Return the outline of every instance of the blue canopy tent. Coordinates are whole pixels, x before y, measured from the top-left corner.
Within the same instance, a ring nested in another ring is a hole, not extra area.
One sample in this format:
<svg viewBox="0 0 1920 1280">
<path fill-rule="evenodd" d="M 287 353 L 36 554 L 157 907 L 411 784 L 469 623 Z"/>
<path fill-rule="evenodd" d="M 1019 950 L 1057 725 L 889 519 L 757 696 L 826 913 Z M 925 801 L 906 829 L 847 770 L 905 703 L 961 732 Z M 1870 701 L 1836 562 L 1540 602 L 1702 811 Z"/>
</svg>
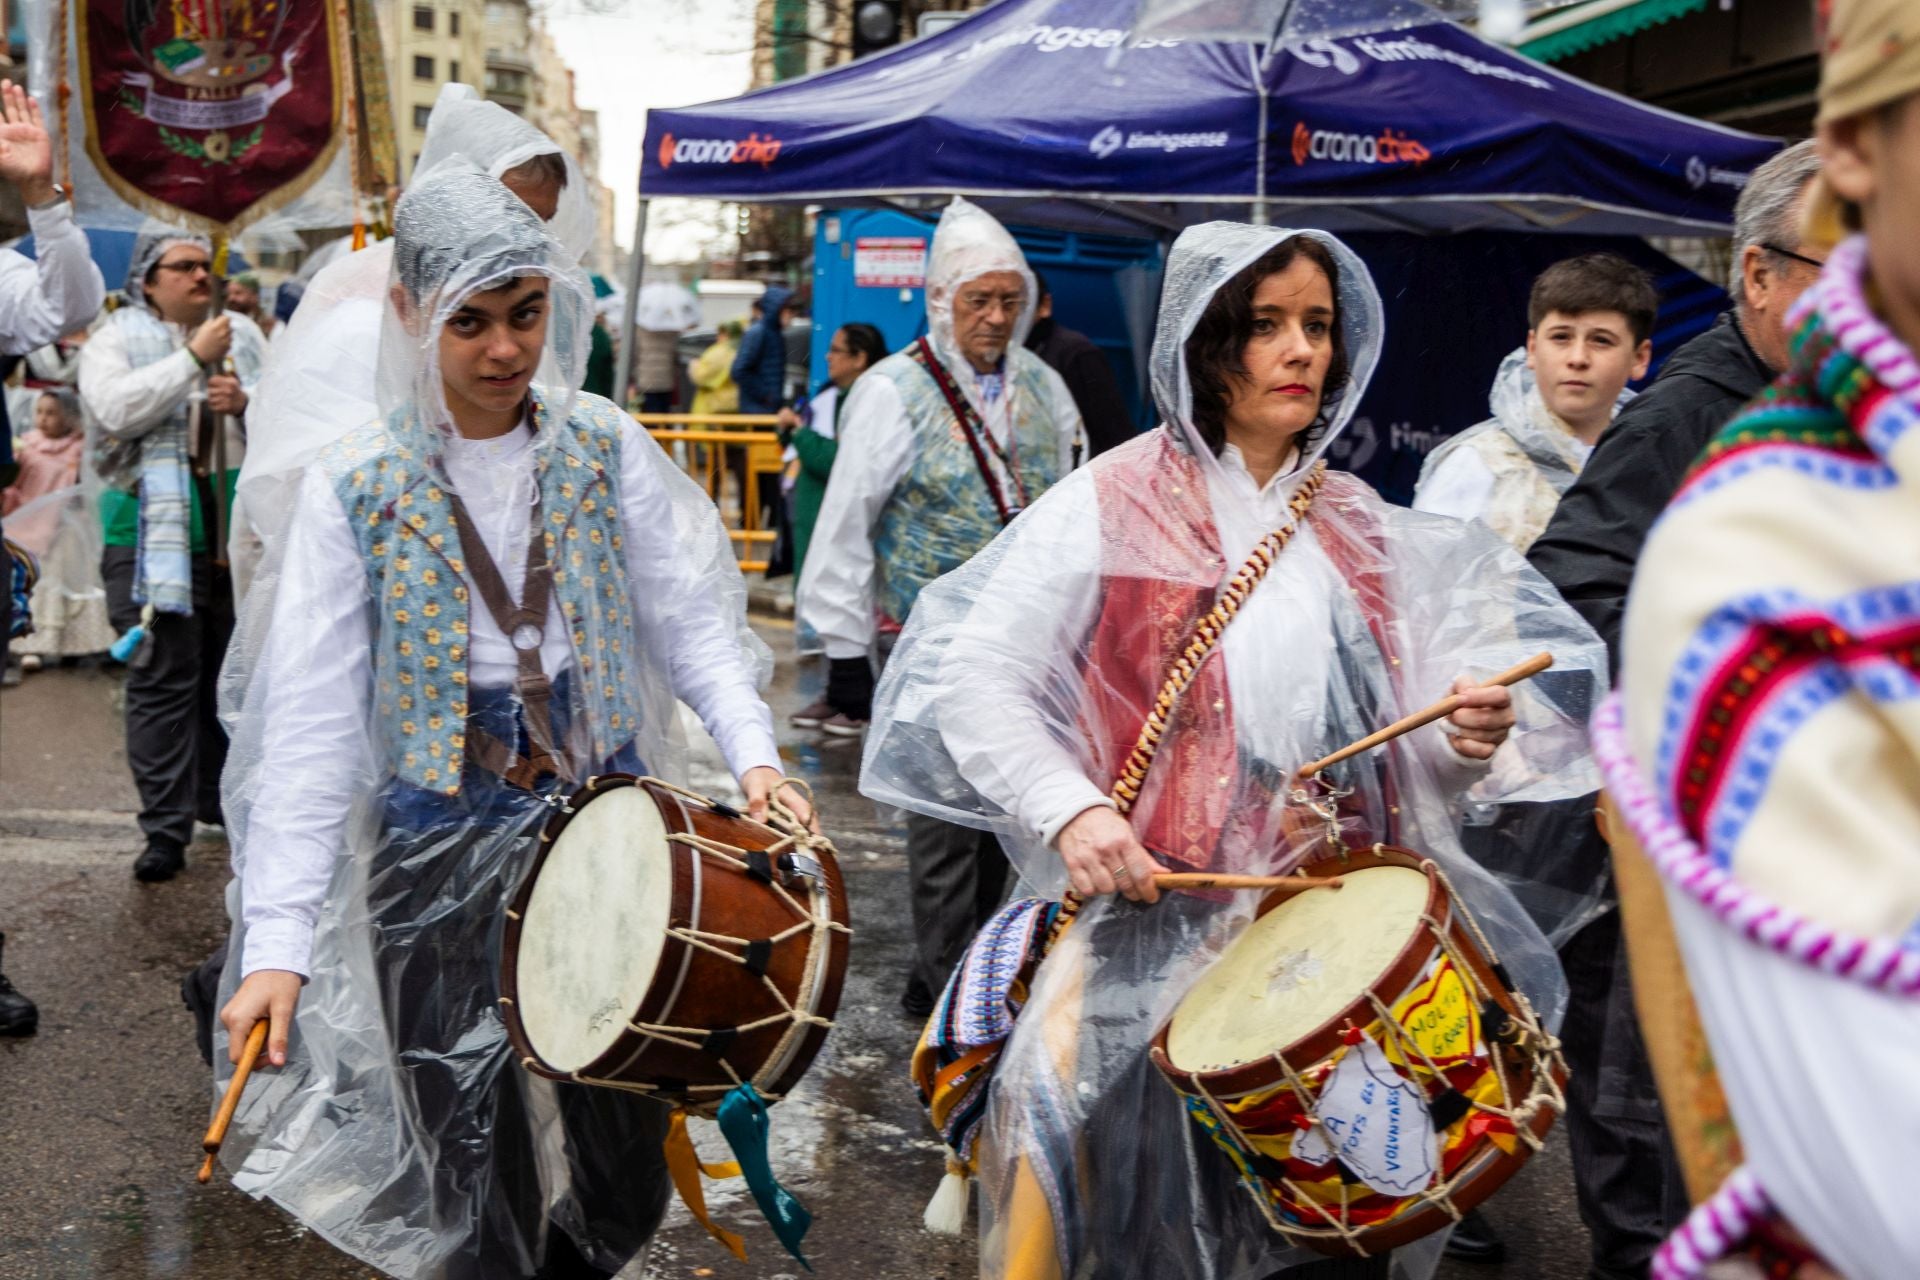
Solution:
<svg viewBox="0 0 1920 1280">
<path fill-rule="evenodd" d="M 964 193 L 1011 222 L 1104 233 L 1164 236 L 1196 221 L 1233 218 L 1359 233 L 1564 232 L 1585 236 L 1724 235 L 1745 176 L 1779 143 L 1651 108 L 1572 78 L 1440 19 L 1407 25 L 1402 0 L 1352 0 L 1356 9 L 1378 4 L 1386 30 L 1270 46 L 1143 39 L 1117 24 L 1113 0 L 1002 0 L 944 32 L 856 62 L 720 102 L 649 113 L 642 159 L 637 247 L 651 199 L 673 196 L 755 203 L 908 206 Z"/>
</svg>

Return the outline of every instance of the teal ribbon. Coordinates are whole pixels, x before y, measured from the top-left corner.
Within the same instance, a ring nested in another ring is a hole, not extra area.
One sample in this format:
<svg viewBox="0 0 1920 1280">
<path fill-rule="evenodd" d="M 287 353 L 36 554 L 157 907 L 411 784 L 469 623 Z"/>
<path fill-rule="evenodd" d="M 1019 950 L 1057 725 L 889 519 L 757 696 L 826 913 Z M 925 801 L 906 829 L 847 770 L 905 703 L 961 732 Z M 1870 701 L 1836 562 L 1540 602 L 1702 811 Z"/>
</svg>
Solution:
<svg viewBox="0 0 1920 1280">
<path fill-rule="evenodd" d="M 766 1220 L 787 1251 L 811 1273 L 812 1267 L 799 1248 L 813 1220 L 808 1210 L 776 1180 L 770 1166 L 768 1150 L 769 1125 L 767 1105 L 751 1084 L 743 1084 L 726 1094 L 719 1107 L 717 1122 L 740 1167 L 743 1177 Z"/>
</svg>

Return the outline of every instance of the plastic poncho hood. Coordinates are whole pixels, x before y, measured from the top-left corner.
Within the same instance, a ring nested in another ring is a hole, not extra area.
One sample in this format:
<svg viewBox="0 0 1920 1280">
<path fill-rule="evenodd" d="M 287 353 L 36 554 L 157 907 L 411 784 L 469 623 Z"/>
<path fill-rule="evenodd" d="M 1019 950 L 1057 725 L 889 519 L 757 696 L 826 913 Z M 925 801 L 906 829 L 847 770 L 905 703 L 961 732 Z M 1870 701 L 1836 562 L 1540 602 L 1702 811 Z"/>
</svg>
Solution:
<svg viewBox="0 0 1920 1280">
<path fill-rule="evenodd" d="M 176 246 L 187 245 L 199 248 L 212 257 L 213 249 L 208 237 L 153 220 L 137 234 L 123 289 L 130 300 L 149 307 L 145 285 L 147 275 L 166 253 Z"/>
<path fill-rule="evenodd" d="M 1149 366 L 1151 391 L 1163 423 L 1177 430 L 1185 445 L 1204 461 L 1212 456 L 1194 424 L 1192 388 L 1186 361 L 1186 344 L 1217 293 L 1238 275 L 1290 239 L 1298 237 L 1315 241 L 1328 251 L 1336 264 L 1335 305 L 1349 362 L 1349 381 L 1322 410 L 1325 425 L 1294 471 L 1302 476 L 1349 424 L 1378 363 L 1385 325 L 1380 297 L 1364 264 L 1342 241 L 1323 231 L 1262 227 L 1222 221 L 1198 225 L 1180 234 L 1169 254 Z"/>
<path fill-rule="evenodd" d="M 1021 248 L 1000 222 L 982 208 L 957 196 L 943 212 L 934 233 L 926 274 L 927 334 L 935 354 L 948 369 L 959 370 L 968 367 L 955 339 L 953 307 L 960 290 L 971 281 L 991 273 L 1014 272 L 1022 279 L 1023 306 L 1007 343 L 1008 351 L 1023 348 L 1037 307 L 1038 284 Z M 972 380 L 962 379 L 963 387 Z"/>
<path fill-rule="evenodd" d="M 472 86 L 459 83 L 444 84 L 429 118 L 428 128 L 414 171 L 414 183 L 450 161 L 461 160 L 474 164 L 495 179 L 541 155 L 557 155 L 565 165 L 566 181 L 546 230 L 567 249 L 569 263 L 579 263 L 593 247 L 596 219 L 584 176 L 576 160 L 539 128 L 496 103 L 485 101 Z"/>
<path fill-rule="evenodd" d="M 376 398 L 382 419 L 398 429 L 439 433 L 450 429 L 439 349 L 449 320 L 471 297 L 532 276 L 547 279 L 545 343 L 539 370 L 543 403 L 552 421 L 565 421 L 583 379 L 590 350 L 593 307 L 591 282 L 531 209 L 492 176 L 465 161 L 448 161 L 413 186 L 396 210 L 393 260 L 376 377 Z M 431 438 L 419 442 L 435 453 Z M 551 443 L 551 432 L 535 446 Z"/>
</svg>

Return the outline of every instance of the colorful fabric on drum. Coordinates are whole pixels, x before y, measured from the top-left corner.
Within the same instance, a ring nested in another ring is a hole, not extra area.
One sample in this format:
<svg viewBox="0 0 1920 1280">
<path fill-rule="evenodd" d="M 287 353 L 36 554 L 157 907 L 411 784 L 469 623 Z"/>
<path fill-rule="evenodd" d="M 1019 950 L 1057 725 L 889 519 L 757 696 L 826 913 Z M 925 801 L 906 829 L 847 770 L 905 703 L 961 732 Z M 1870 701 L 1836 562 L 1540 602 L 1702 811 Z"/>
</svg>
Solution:
<svg viewBox="0 0 1920 1280">
<path fill-rule="evenodd" d="M 1027 897 L 1005 906 L 981 929 L 949 981 L 923 1033 L 912 1060 L 912 1075 L 935 1130 L 961 1164 L 970 1162 L 986 1106 L 995 1059 L 1027 997 L 1028 986 L 1057 933 L 1063 907 L 1058 901 Z"/>
<path fill-rule="evenodd" d="M 1289 1081 L 1244 1095 L 1202 1097 L 1178 1086 L 1190 1116 L 1234 1164 L 1246 1188 L 1282 1223 L 1316 1229 L 1337 1221 L 1354 1230 L 1384 1222 L 1418 1204 L 1418 1193 L 1396 1195 L 1370 1190 L 1337 1161 L 1309 1161 L 1296 1155 L 1296 1142 L 1316 1125 L 1320 1096 L 1338 1065 L 1355 1048 L 1344 1046 L 1299 1076 L 1310 1092 L 1304 1097 Z M 1513 1121 L 1493 1111 L 1511 1105 L 1480 1032 L 1480 1015 L 1469 984 L 1449 956 L 1441 953 L 1392 1007 L 1394 1026 L 1378 1019 L 1358 1030 L 1358 1036 L 1372 1041 L 1425 1097 L 1442 1140 L 1437 1181 L 1449 1181 L 1489 1142 L 1503 1153 L 1513 1153 L 1519 1140 Z"/>
<path fill-rule="evenodd" d="M 1836 247 L 1822 276 L 1797 305 L 1791 367 L 1713 440 L 1647 543 L 1627 614 L 1622 690 L 1628 744 L 1662 809 L 1704 860 L 1699 872 L 1665 864 L 1676 884 L 1710 870 L 1727 880 L 1716 906 L 1748 894 L 1742 921 L 1768 916 L 1777 935 L 1787 912 L 1894 968 L 1887 946 L 1920 953 L 1920 578 L 1912 559 L 1920 530 L 1920 361 L 1872 312 L 1864 292 L 1865 241 L 1857 237 Z M 1824 964 L 1836 951 L 1824 945 L 1808 958 Z"/>
<path fill-rule="evenodd" d="M 468 720 L 467 653 L 469 595 L 450 501 L 435 480 L 436 469 L 405 442 L 410 433 L 376 423 L 345 436 L 319 455 L 353 527 L 367 565 L 368 587 L 387 632 L 405 638 L 376 648 L 377 721 L 391 768 L 408 784 L 452 796 L 460 791 Z M 540 450 L 539 477 L 554 595 L 574 636 L 577 689 L 591 735 L 588 760 L 607 759 L 632 739 L 638 726 L 628 691 L 633 688 L 631 664 L 638 652 L 622 547 L 618 482 L 621 414 L 609 401 L 582 395 L 552 450 Z M 534 387 L 534 430 L 548 430 L 541 387 Z"/>
</svg>

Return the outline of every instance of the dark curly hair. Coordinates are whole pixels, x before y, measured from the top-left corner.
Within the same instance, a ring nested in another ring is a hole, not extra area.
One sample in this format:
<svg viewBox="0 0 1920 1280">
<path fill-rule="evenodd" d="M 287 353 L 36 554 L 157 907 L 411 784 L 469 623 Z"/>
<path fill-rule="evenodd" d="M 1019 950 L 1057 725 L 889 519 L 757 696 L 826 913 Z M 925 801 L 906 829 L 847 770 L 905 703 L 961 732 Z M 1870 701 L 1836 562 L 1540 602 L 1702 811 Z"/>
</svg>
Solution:
<svg viewBox="0 0 1920 1280">
<path fill-rule="evenodd" d="M 1244 352 L 1254 333 L 1253 297 L 1264 278 L 1288 269 L 1298 256 L 1317 264 L 1327 278 L 1336 309 L 1332 326 L 1332 355 L 1322 386 L 1321 404 L 1313 422 L 1296 440 L 1304 450 L 1322 434 L 1350 381 L 1350 367 L 1339 303 L 1339 268 L 1329 249 L 1317 239 L 1299 235 L 1285 239 L 1233 277 L 1216 292 L 1185 345 L 1185 358 L 1193 402 L 1192 409 L 1195 426 L 1216 457 L 1226 445 L 1226 410 L 1234 395 L 1234 383 L 1250 376 L 1244 365 Z"/>
</svg>

